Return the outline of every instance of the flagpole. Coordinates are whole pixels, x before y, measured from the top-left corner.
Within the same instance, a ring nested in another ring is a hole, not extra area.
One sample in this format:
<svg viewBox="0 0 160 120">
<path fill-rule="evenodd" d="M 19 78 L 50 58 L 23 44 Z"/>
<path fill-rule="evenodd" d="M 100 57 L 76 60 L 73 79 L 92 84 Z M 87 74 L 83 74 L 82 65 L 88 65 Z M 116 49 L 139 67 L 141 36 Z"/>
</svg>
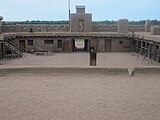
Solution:
<svg viewBox="0 0 160 120">
<path fill-rule="evenodd" d="M 69 16 L 69 32 L 70 30 L 70 2 L 71 4 L 70 0 L 68 0 L 68 10 L 69 14 L 68 12 Z"/>
</svg>

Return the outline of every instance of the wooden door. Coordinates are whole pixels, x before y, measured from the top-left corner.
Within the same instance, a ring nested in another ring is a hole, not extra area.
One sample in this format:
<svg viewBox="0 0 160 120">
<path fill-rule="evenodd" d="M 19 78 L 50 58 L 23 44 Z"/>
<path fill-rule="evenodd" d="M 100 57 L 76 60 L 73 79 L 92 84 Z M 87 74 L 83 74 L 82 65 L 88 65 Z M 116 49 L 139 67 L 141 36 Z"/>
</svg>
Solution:
<svg viewBox="0 0 160 120">
<path fill-rule="evenodd" d="M 1 45 L 1 51 L 0 49 L 1 54 L 0 59 L 3 58 L 4 58 L 4 50 L 3 43 L 0 43 Z"/>
<path fill-rule="evenodd" d="M 19 48 L 20 50 L 23 49 L 25 50 L 26 49 L 25 40 L 19 40 Z"/>
<path fill-rule="evenodd" d="M 107 52 L 111 52 L 111 40 L 105 40 L 105 51 Z"/>
<path fill-rule="evenodd" d="M 66 52 L 73 52 L 73 41 L 71 40 L 64 40 L 63 45 L 63 51 Z"/>
<path fill-rule="evenodd" d="M 62 48 L 62 40 L 58 40 L 58 48 Z"/>
</svg>

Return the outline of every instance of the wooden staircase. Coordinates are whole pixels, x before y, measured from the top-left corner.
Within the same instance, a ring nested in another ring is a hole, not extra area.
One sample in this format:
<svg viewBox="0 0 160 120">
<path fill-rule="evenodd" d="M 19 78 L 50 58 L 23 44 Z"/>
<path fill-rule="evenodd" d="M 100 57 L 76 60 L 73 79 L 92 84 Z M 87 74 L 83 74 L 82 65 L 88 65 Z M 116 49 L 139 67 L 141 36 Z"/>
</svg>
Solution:
<svg viewBox="0 0 160 120">
<path fill-rule="evenodd" d="M 20 46 L 15 42 L 13 42 L 15 41 L 5 35 L 4 36 L 4 44 L 6 48 L 10 51 L 11 51 L 12 55 L 13 55 L 19 58 L 22 57 L 24 57 L 24 53 L 22 52 L 25 52 L 25 49 Z"/>
</svg>

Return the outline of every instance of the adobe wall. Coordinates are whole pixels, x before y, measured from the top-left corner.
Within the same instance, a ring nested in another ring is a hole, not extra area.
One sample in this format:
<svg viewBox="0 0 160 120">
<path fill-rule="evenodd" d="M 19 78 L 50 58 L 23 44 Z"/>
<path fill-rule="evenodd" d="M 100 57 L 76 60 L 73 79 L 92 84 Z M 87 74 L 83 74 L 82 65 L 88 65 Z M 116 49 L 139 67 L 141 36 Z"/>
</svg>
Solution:
<svg viewBox="0 0 160 120">
<path fill-rule="evenodd" d="M 135 31 L 133 32 L 144 32 L 145 30 L 145 26 L 143 25 L 130 25 L 128 26 L 129 32 Z"/>
<path fill-rule="evenodd" d="M 1 32 L 2 22 L 3 18 L 4 17 L 0 16 L 0 34 Z"/>
<path fill-rule="evenodd" d="M 100 52 L 106 52 L 105 45 L 105 39 L 99 39 L 101 38 L 97 39 L 98 43 L 97 44 L 97 51 Z"/>
<path fill-rule="evenodd" d="M 111 48 L 111 52 L 131 52 L 135 51 L 135 43 L 134 45 L 133 40 L 125 38 L 113 38 L 112 41 Z"/>
<path fill-rule="evenodd" d="M 146 20 L 145 25 L 145 32 L 150 32 L 151 30 L 151 21 L 150 20 Z"/>
<path fill-rule="evenodd" d="M 2 32 L 29 32 L 30 28 L 34 28 L 32 29 L 36 32 L 69 32 L 69 26 L 67 25 L 2 25 Z M 93 32 L 117 32 L 118 28 L 118 26 L 116 25 L 93 25 L 92 28 Z M 141 32 L 145 31 L 145 26 L 143 25 L 129 25 L 129 32 L 133 32 L 131 31 L 137 32 Z"/>
<path fill-rule="evenodd" d="M 27 52 L 30 52 L 32 50 L 37 51 L 45 49 L 46 50 L 53 52 L 57 52 L 57 39 L 51 38 L 45 38 L 37 37 L 35 38 L 23 38 L 25 39 L 21 38 L 17 38 L 16 37 L 15 42 L 19 44 L 19 40 L 24 40 L 25 42 L 25 48 Z M 44 40 L 54 40 L 53 44 L 44 44 Z M 33 47 L 32 45 L 28 45 L 28 40 L 33 40 Z"/>
<path fill-rule="evenodd" d="M 92 32 L 92 14 L 86 13 L 82 14 L 81 13 L 77 14 L 71 14 L 71 19 L 70 23 L 71 27 L 71 32 Z M 83 23 L 80 23 L 81 20 Z"/>
<path fill-rule="evenodd" d="M 92 39 L 91 39 L 90 43 L 90 47 L 95 47 L 93 48 L 97 51 L 95 52 L 134 52 L 135 50 L 135 42 L 134 44 L 132 39 L 122 38 L 94 38 Z"/>
<path fill-rule="evenodd" d="M 117 32 L 118 27 L 116 26 L 118 25 L 94 25 L 92 28 L 93 32 Z"/>
<path fill-rule="evenodd" d="M 70 37 L 56 38 L 58 37 L 53 38 L 49 37 L 23 37 L 19 38 L 15 38 L 15 42 L 19 44 L 20 39 L 21 41 L 24 40 L 25 42 L 25 48 L 28 52 L 32 50 L 38 51 L 44 49 L 53 52 L 57 53 L 58 52 L 62 52 L 66 53 L 66 52 L 70 53 L 73 52 L 73 39 L 75 38 Z M 89 40 L 89 44 L 88 48 L 93 47 L 96 51 L 97 52 L 131 52 L 135 51 L 135 44 L 133 44 L 133 40 L 132 39 L 124 38 L 91 38 L 87 40 Z M 55 41 L 51 44 L 45 44 L 44 40 L 52 40 Z M 62 49 L 59 49 L 58 46 L 58 40 L 62 40 Z M 28 40 L 33 40 L 33 45 L 29 45 L 28 43 Z"/>
<path fill-rule="evenodd" d="M 90 13 L 85 13 L 85 6 L 83 6 L 79 5 L 81 6 L 76 6 L 76 13 L 74 13 L 70 14 L 70 32 L 92 32 L 92 14 Z"/>
<path fill-rule="evenodd" d="M 0 19 L 0 34 L 2 31 L 2 21 Z"/>
<path fill-rule="evenodd" d="M 160 26 L 152 26 L 151 29 L 151 35 L 160 35 Z"/>
<path fill-rule="evenodd" d="M 32 28 L 34 32 L 68 32 L 69 30 L 69 26 L 67 25 L 3 25 L 2 28 L 2 32 L 29 32 L 31 28 Z"/>
<path fill-rule="evenodd" d="M 128 33 L 129 32 L 128 27 L 128 20 L 126 19 L 121 19 L 119 20 L 118 21 L 118 32 L 121 33 Z"/>
<path fill-rule="evenodd" d="M 93 32 L 117 32 L 118 30 L 118 26 L 116 25 L 95 25 L 91 28 L 93 28 Z M 129 32 L 133 32 L 131 31 L 137 32 L 141 32 L 145 31 L 145 26 L 143 25 L 129 25 L 128 28 Z"/>
<path fill-rule="evenodd" d="M 20 39 L 21 41 L 24 40 L 25 42 L 25 49 L 28 53 L 29 52 L 32 50 L 36 51 L 43 50 L 47 50 L 55 53 L 60 52 L 69 53 L 73 52 L 73 48 L 72 50 L 73 46 L 72 46 L 73 44 L 72 39 L 68 38 L 46 38 L 38 37 L 32 38 L 28 37 L 30 38 L 17 38 L 16 37 L 15 42 L 19 44 Z M 44 40 L 53 40 L 53 44 L 46 44 L 45 45 Z M 62 48 L 58 48 L 58 40 L 62 40 Z M 33 40 L 33 45 L 29 45 L 28 42 L 29 40 Z"/>
</svg>

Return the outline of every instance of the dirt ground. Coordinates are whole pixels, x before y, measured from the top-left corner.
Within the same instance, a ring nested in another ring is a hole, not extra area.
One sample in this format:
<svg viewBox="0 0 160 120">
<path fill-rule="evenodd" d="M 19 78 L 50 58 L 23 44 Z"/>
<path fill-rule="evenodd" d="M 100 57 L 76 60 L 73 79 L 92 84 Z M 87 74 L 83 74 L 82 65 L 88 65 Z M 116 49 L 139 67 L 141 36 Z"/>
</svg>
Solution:
<svg viewBox="0 0 160 120">
<path fill-rule="evenodd" d="M 136 74 L 132 77 L 127 76 L 127 74 L 115 75 L 106 74 L 98 72 L 96 73 L 82 73 L 78 72 L 59 73 L 50 73 L 51 71 L 40 72 L 36 71 L 30 71 L 27 73 L 22 71 L 15 74 L 12 70 L 10 74 L 0 74 L 0 120 L 159 120 L 160 116 L 160 74 Z M 60 54 L 56 54 L 49 56 L 39 56 L 28 54 L 27 53 L 25 58 L 6 60 L 1 61 L 0 69 L 7 68 L 42 67 L 89 67 L 89 53 L 62 53 Z M 151 67 L 149 66 L 159 67 L 159 64 L 149 64 L 146 60 L 142 65 L 141 62 L 143 58 L 142 55 L 137 61 L 137 57 L 135 53 L 98 53 L 97 60 L 97 67 Z"/>
<path fill-rule="evenodd" d="M 30 76 L 26 76 L 25 73 L 18 76 L 14 75 L 9 77 L 0 77 L 0 120 L 159 120 L 160 116 L 160 88 L 159 90 L 160 82 L 160 75 L 140 75 L 132 77 L 126 76 L 111 76 L 103 74 L 59 74 L 51 76 L 46 74 L 42 75 L 34 74 L 30 74 Z"/>
<path fill-rule="evenodd" d="M 77 53 L 56 53 L 52 55 L 48 56 L 40 56 L 29 54 L 25 54 L 27 55 L 23 58 L 17 59 L 18 58 L 12 59 L 10 59 L 1 61 L 1 65 L 0 66 L 1 68 L 14 67 L 65 67 L 89 67 L 90 63 L 89 62 L 89 53 L 79 52 L 75 52 Z M 108 53 L 97 53 L 97 67 L 136 67 L 159 66 L 160 68 L 160 64 L 155 63 L 151 64 L 150 64 L 148 60 L 146 60 L 141 64 L 142 61 L 144 57 L 142 56 L 140 56 L 137 60 L 137 54 L 135 53 L 118 53 L 110 52 Z"/>
</svg>

